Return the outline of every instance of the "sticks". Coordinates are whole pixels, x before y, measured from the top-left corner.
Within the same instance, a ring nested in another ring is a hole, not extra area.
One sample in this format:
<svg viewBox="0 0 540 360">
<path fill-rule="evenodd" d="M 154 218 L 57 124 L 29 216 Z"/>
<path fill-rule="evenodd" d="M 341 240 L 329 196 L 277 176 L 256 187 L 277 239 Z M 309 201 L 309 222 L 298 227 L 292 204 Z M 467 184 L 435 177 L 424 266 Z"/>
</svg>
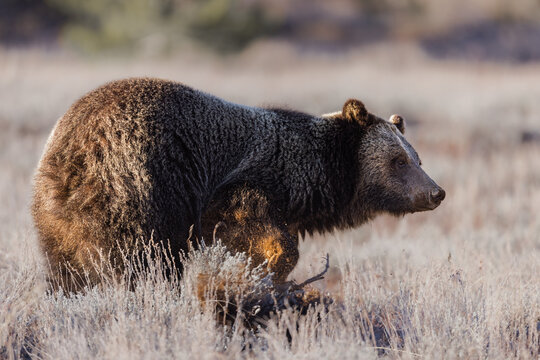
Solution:
<svg viewBox="0 0 540 360">
<path fill-rule="evenodd" d="M 325 267 L 322 272 L 310 278 L 299 284 L 295 284 L 290 287 L 290 290 L 294 291 L 297 290 L 303 289 L 303 287 L 307 285 L 316 281 L 324 279 L 324 276 L 327 272 L 329 268 L 329 255 L 327 252 L 326 257 L 326 262 Z"/>
<path fill-rule="evenodd" d="M 323 279 L 329 268 L 329 255 L 326 253 L 325 262 L 325 267 L 320 273 L 298 284 L 291 282 L 287 284 L 282 284 L 275 287 L 268 293 L 255 295 L 247 299 L 243 302 L 241 307 L 246 323 L 252 326 L 263 326 L 272 313 L 276 313 L 287 308 L 292 308 L 301 313 L 305 313 L 310 306 L 314 306 L 323 303 L 327 306 L 333 302 L 331 298 L 326 298 L 320 294 L 317 296 L 307 296 L 308 292 L 304 289 L 305 286 L 319 280 Z"/>
</svg>

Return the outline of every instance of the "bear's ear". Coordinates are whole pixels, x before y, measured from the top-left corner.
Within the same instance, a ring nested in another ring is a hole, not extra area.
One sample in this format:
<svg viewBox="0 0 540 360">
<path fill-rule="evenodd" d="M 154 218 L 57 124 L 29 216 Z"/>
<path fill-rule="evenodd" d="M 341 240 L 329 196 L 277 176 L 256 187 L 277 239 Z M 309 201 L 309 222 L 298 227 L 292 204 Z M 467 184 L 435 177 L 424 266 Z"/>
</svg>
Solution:
<svg viewBox="0 0 540 360">
<path fill-rule="evenodd" d="M 405 132 L 405 120 L 402 116 L 395 114 L 390 117 L 389 121 L 398 128 L 398 129 L 403 135 Z"/>
<path fill-rule="evenodd" d="M 348 99 L 343 107 L 342 113 L 343 119 L 353 122 L 357 122 L 362 125 L 367 125 L 369 117 L 369 115 L 364 105 L 361 101 L 354 99 Z"/>
</svg>

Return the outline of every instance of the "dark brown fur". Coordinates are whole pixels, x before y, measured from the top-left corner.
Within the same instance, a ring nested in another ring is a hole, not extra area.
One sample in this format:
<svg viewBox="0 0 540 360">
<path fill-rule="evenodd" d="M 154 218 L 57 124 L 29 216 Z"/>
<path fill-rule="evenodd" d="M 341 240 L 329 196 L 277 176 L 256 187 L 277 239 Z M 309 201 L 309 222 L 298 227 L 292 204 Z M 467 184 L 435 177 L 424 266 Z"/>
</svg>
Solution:
<svg viewBox="0 0 540 360">
<path fill-rule="evenodd" d="M 152 237 L 169 245 L 173 254 L 189 250 L 188 237 L 192 228 L 192 239 L 212 238 L 217 223 L 216 235 L 232 250 L 248 252 L 258 265 L 265 260 L 278 281 L 284 281 L 298 260 L 298 234 L 331 231 L 360 225 L 380 212 L 400 214 L 435 208 L 445 195 L 420 168 L 418 156 L 403 137 L 404 123 L 401 118 L 388 122 L 369 113 L 361 102 L 349 99 L 341 112 L 329 117 L 320 117 L 286 110 L 253 108 L 234 104 L 177 83 L 155 79 L 130 79 L 110 83 L 89 93 L 76 102 L 58 122 L 51 136 L 37 171 L 32 211 L 42 248 L 50 263 L 53 277 L 61 278 L 66 288 L 80 289 L 79 275 L 87 271 L 91 283 L 99 283 L 99 276 L 93 269 L 97 259 L 102 258 L 118 272 L 122 271 L 122 253 L 136 251 L 137 243 L 145 243 Z"/>
</svg>

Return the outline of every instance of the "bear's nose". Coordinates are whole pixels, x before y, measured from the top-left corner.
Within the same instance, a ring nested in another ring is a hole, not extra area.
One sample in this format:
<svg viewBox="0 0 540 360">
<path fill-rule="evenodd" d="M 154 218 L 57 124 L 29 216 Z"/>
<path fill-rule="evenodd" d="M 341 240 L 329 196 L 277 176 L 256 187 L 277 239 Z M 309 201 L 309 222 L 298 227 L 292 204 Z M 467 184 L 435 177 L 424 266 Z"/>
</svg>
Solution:
<svg viewBox="0 0 540 360">
<path fill-rule="evenodd" d="M 444 200 L 445 196 L 446 195 L 444 190 L 441 188 L 436 188 L 430 192 L 430 197 L 431 201 L 436 203 L 438 204 Z"/>
</svg>

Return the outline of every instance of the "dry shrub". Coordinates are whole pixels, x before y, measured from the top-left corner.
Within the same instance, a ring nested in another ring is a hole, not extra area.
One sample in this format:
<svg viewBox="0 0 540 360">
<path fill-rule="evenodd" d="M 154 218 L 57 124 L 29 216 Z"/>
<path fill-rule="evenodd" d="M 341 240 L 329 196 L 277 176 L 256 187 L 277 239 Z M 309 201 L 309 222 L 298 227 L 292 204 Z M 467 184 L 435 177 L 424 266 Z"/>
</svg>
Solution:
<svg viewBox="0 0 540 360">
<path fill-rule="evenodd" d="M 33 335 L 29 329 L 35 321 L 35 312 L 38 305 L 43 296 L 44 284 L 39 273 L 35 271 L 37 264 L 31 264 L 31 260 L 26 262 L 20 263 L 21 259 L 18 259 L 0 250 L 0 358 L 5 358 L 12 359 L 24 357 L 29 353 L 34 342 Z"/>
<path fill-rule="evenodd" d="M 219 320 L 222 324 L 235 322 L 238 315 L 238 304 L 242 304 L 247 298 L 255 297 L 270 291 L 272 287 L 272 275 L 266 275 L 265 263 L 253 268 L 251 258 L 247 257 L 245 253 L 232 254 L 219 240 L 208 248 L 203 242 L 200 249 L 188 253 L 183 262 L 186 270 L 183 276 L 183 292 L 188 293 L 200 300 L 205 311 L 217 311 Z"/>
</svg>

